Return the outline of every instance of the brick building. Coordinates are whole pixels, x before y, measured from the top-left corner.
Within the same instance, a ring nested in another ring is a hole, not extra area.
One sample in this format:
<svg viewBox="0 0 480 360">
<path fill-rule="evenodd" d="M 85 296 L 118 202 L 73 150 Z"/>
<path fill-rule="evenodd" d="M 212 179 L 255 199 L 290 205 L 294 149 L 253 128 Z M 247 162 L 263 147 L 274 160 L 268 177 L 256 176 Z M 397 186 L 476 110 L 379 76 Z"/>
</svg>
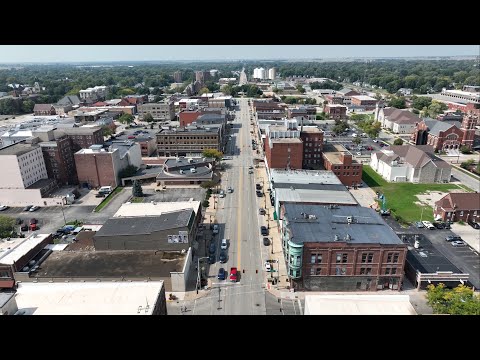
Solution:
<svg viewBox="0 0 480 360">
<path fill-rule="evenodd" d="M 462 146 L 466 146 L 471 149 L 472 148 L 475 135 L 475 127 L 478 121 L 478 116 L 471 113 L 464 116 L 462 122 L 454 121 L 442 121 L 431 119 L 425 119 L 416 124 L 416 128 L 412 135 L 412 141 L 417 145 L 432 145 L 435 151 L 450 149 L 458 149 Z"/>
<path fill-rule="evenodd" d="M 221 125 L 213 125 L 208 127 L 182 127 L 168 130 L 164 129 L 160 130 L 157 134 L 157 147 L 159 156 L 191 156 L 201 154 L 206 149 L 214 149 L 220 151 L 223 149 L 223 142 L 221 129 Z"/>
<path fill-rule="evenodd" d="M 351 105 L 355 106 L 362 107 L 367 111 L 374 110 L 376 106 L 377 101 L 376 99 L 369 96 L 363 95 L 358 95 L 354 96 L 351 96 Z"/>
<path fill-rule="evenodd" d="M 112 145 L 108 151 L 100 145 L 94 145 L 87 149 L 82 149 L 75 153 L 75 161 L 78 179 L 81 184 L 87 184 L 92 187 L 97 188 L 103 186 L 110 186 L 115 187 L 120 185 L 120 180 L 119 173 L 129 165 L 139 168 L 141 164 L 141 154 L 140 145 L 137 143 L 120 141 L 116 144 Z"/>
<path fill-rule="evenodd" d="M 400 290 L 404 275 L 403 271 L 407 252 L 407 247 L 377 213 L 373 209 L 356 206 L 335 206 L 291 204 L 282 204 L 280 217 L 282 245 L 291 286 L 300 290 L 323 291 L 375 291 L 383 289 Z"/>
<path fill-rule="evenodd" d="M 36 116 L 44 116 L 55 115 L 56 113 L 54 106 L 51 104 L 35 104 L 33 109 L 35 117 Z"/>
<path fill-rule="evenodd" d="M 271 138 L 273 139 L 265 138 L 265 154 L 268 167 L 272 169 L 275 168 L 280 168 L 301 169 L 303 161 L 303 144 L 300 138 Z"/>
<path fill-rule="evenodd" d="M 184 127 L 189 125 L 193 122 L 195 122 L 197 118 L 203 114 L 204 113 L 200 110 L 196 109 L 197 110 L 187 111 L 183 111 L 179 113 L 179 115 L 180 127 Z"/>
<path fill-rule="evenodd" d="M 93 145 L 100 145 L 104 144 L 103 128 L 99 127 L 78 127 L 74 128 L 65 128 L 59 129 L 54 131 L 55 138 L 59 138 L 66 135 L 71 139 L 72 145 L 72 151 L 76 152 L 81 149 L 86 149 Z"/>
<path fill-rule="evenodd" d="M 480 223 L 480 193 L 449 193 L 435 203 L 434 214 L 435 219 L 452 222 L 459 221 L 474 221 Z"/>
<path fill-rule="evenodd" d="M 325 169 L 333 171 L 345 186 L 354 186 L 361 184 L 362 174 L 362 164 L 353 159 L 352 154 L 341 145 L 333 145 L 329 144 L 324 146 L 323 157 L 323 164 Z"/>
<path fill-rule="evenodd" d="M 343 105 L 335 103 L 331 103 L 333 104 L 327 104 L 325 107 L 324 111 L 328 116 L 331 119 L 346 119 L 346 117 L 347 107 Z"/>
<path fill-rule="evenodd" d="M 174 102 L 169 100 L 164 101 L 156 103 L 149 103 L 139 104 L 137 107 L 140 118 L 143 118 L 147 113 L 151 114 L 154 120 L 165 121 L 172 121 L 175 117 L 175 113 Z"/>
<path fill-rule="evenodd" d="M 39 142 L 42 151 L 49 179 L 56 179 L 57 183 L 61 185 L 70 185 L 78 183 L 74 158 L 74 154 L 72 150 L 70 137 L 66 136 L 63 136 L 52 141 Z"/>
<path fill-rule="evenodd" d="M 303 143 L 303 153 L 302 158 L 303 167 L 308 166 L 312 164 L 323 164 L 322 156 L 323 144 L 323 139 L 324 133 L 316 127 L 307 127 L 306 125 L 300 133 L 300 137 Z"/>
</svg>

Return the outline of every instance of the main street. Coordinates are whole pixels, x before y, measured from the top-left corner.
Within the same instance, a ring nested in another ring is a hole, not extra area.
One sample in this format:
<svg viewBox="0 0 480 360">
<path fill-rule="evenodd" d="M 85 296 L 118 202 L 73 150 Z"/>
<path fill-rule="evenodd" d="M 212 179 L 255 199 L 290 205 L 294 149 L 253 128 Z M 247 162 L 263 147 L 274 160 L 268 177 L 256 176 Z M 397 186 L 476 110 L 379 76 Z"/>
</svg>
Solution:
<svg viewBox="0 0 480 360">
<path fill-rule="evenodd" d="M 222 173 L 221 188 L 226 192 L 227 187 L 232 186 L 233 193 L 226 193 L 225 198 L 219 198 L 216 220 L 220 227 L 220 233 L 214 237 L 216 244 L 217 262 L 209 266 L 209 276 L 211 280 L 211 288 L 206 296 L 199 298 L 192 305 L 192 313 L 196 315 L 204 314 L 215 315 L 233 314 L 254 315 L 266 315 L 265 300 L 265 291 L 266 273 L 263 265 L 268 253 L 269 248 L 264 246 L 260 234 L 259 226 L 264 224 L 258 211 L 254 174 L 249 174 L 249 167 L 253 165 L 253 157 L 251 145 L 251 136 L 249 130 L 250 117 L 247 99 L 242 98 L 238 100 L 239 106 L 235 119 L 232 123 L 231 138 L 227 144 L 226 155 L 233 156 L 232 160 L 224 161 L 226 171 Z M 228 261 L 222 265 L 217 258 L 220 252 L 220 240 L 225 237 L 228 241 Z M 237 282 L 230 282 L 228 278 L 230 274 L 231 267 L 237 267 L 239 276 Z M 227 280 L 218 280 L 217 276 L 220 266 L 227 271 Z M 263 205 L 264 199 L 259 197 L 259 204 Z"/>
</svg>

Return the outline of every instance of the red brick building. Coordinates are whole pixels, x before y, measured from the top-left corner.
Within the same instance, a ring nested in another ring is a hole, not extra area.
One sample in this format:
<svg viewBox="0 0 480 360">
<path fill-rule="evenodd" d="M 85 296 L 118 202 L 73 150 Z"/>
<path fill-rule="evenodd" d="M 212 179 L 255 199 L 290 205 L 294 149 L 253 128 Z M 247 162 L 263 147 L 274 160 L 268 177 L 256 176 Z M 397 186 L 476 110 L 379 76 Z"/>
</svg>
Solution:
<svg viewBox="0 0 480 360">
<path fill-rule="evenodd" d="M 351 104 L 355 106 L 360 106 L 364 107 L 366 111 L 373 110 L 375 109 L 377 101 L 376 99 L 365 95 L 359 95 L 355 96 L 351 96 Z"/>
<path fill-rule="evenodd" d="M 72 151 L 76 152 L 81 149 L 85 149 L 88 148 L 92 145 L 103 145 L 104 143 L 103 129 L 100 127 L 79 127 L 75 128 L 65 128 L 59 129 L 54 131 L 55 139 L 66 135 L 71 139 L 72 145 Z"/>
<path fill-rule="evenodd" d="M 354 186 L 361 184 L 362 174 L 362 164 L 353 159 L 352 154 L 341 145 L 330 145 L 324 147 L 323 160 L 324 168 L 327 170 L 333 171 L 344 185 L 349 186 Z"/>
<path fill-rule="evenodd" d="M 117 187 L 117 176 L 114 165 L 115 161 L 113 153 L 109 152 L 93 152 L 89 149 L 84 149 L 74 154 L 79 183 L 88 183 L 91 187 L 96 188 L 103 186 L 108 186 Z"/>
<path fill-rule="evenodd" d="M 343 105 L 332 103 L 334 104 L 327 104 L 324 109 L 324 111 L 328 116 L 331 119 L 346 119 L 347 115 L 346 116 L 347 108 L 347 107 Z"/>
<path fill-rule="evenodd" d="M 303 131 L 301 131 L 300 136 L 303 143 L 303 158 L 302 162 L 304 167 L 313 164 L 323 164 L 322 156 L 323 144 L 324 133 L 316 127 L 303 127 Z"/>
<path fill-rule="evenodd" d="M 267 162 L 269 168 L 279 168 L 302 169 L 303 157 L 303 144 L 300 138 L 277 138 L 269 139 L 268 136 L 265 140 L 265 154 Z"/>
<path fill-rule="evenodd" d="M 56 113 L 54 106 L 51 104 L 35 104 L 34 107 L 34 115 L 37 116 L 44 116 L 55 115 Z"/>
<path fill-rule="evenodd" d="M 449 193 L 435 203 L 434 214 L 435 219 L 454 222 L 457 221 L 465 221 L 463 222 L 471 221 L 480 222 L 480 193 Z"/>
<path fill-rule="evenodd" d="M 70 185 L 78 183 L 74 158 L 74 154 L 71 145 L 71 139 L 67 136 L 63 136 L 52 141 L 48 141 L 40 142 L 39 144 L 42 150 L 47 172 L 49 178 L 54 179 L 61 185 Z"/>
<path fill-rule="evenodd" d="M 191 124 L 192 122 L 196 121 L 197 118 L 203 114 L 200 110 L 194 110 L 192 111 L 181 111 L 179 115 L 180 127 L 184 127 Z"/>
<path fill-rule="evenodd" d="M 470 114 L 464 116 L 463 120 L 460 124 L 458 121 L 442 121 L 431 119 L 425 119 L 418 123 L 415 130 L 412 135 L 412 141 L 417 145 L 431 145 L 435 151 L 450 149 L 458 149 L 462 146 L 466 146 L 471 149 L 472 148 L 475 135 L 475 127 L 478 121 L 478 116 L 470 113 Z"/>
</svg>

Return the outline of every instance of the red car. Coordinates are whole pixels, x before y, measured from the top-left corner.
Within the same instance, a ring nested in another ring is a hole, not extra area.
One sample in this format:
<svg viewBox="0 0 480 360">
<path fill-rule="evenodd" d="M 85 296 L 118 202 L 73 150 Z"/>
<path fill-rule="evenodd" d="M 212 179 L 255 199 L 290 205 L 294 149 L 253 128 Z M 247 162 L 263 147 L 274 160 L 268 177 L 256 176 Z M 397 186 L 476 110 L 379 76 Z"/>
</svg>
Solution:
<svg viewBox="0 0 480 360">
<path fill-rule="evenodd" d="M 232 282 L 236 282 L 237 280 L 237 269 L 236 267 L 232 267 L 230 271 L 229 281 L 230 280 Z"/>
</svg>

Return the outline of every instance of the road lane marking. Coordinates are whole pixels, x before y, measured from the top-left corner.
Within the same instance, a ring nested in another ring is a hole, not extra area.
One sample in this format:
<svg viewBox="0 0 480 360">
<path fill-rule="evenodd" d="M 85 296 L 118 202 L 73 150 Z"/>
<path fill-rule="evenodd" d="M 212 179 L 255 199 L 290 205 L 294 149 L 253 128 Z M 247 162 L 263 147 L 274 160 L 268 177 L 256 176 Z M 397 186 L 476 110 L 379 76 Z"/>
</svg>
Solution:
<svg viewBox="0 0 480 360">
<path fill-rule="evenodd" d="M 241 258 L 242 228 L 242 222 L 241 224 L 242 216 L 242 197 L 241 195 L 242 191 L 238 191 L 238 199 L 239 197 L 237 216 L 237 267 L 238 271 L 241 271 Z M 239 167 L 239 190 L 243 189 L 243 167 Z M 243 136 L 243 132 L 240 131 L 239 144 L 242 144 Z"/>
</svg>

